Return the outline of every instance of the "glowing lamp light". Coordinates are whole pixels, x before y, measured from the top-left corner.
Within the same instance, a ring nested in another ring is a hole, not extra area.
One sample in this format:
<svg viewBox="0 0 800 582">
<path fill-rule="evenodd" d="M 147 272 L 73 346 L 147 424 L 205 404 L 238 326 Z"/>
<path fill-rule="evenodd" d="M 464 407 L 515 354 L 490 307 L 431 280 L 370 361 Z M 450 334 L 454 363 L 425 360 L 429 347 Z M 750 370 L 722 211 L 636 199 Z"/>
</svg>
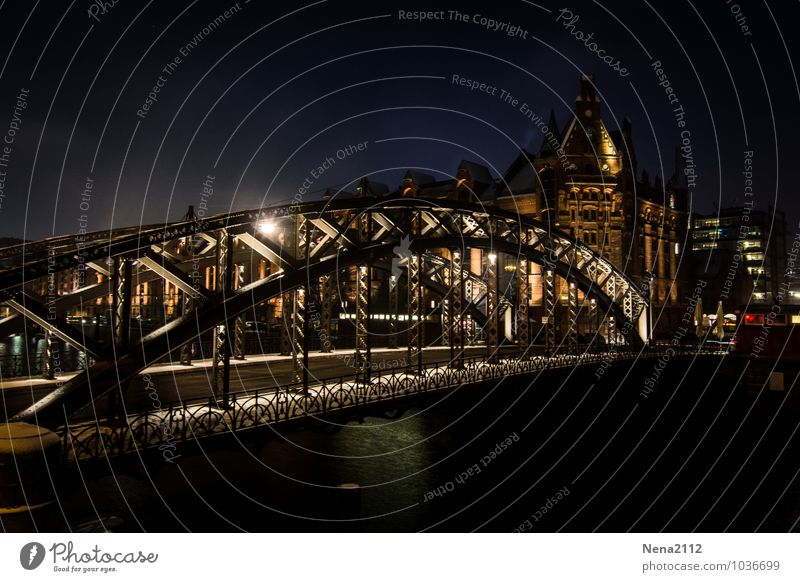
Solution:
<svg viewBox="0 0 800 582">
<path fill-rule="evenodd" d="M 490 263 L 494 265 L 496 263 L 497 255 L 495 254 L 489 254 L 488 257 Z"/>
<path fill-rule="evenodd" d="M 274 233 L 276 229 L 275 223 L 271 221 L 263 221 L 258 224 L 258 229 L 261 234 L 268 235 Z"/>
</svg>

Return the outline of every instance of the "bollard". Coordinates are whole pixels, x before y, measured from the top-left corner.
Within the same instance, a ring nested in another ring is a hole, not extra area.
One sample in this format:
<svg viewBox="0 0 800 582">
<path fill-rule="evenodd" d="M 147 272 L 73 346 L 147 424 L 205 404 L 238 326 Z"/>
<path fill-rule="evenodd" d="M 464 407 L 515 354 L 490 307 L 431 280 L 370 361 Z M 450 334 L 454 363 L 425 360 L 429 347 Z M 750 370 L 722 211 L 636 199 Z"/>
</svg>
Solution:
<svg viewBox="0 0 800 582">
<path fill-rule="evenodd" d="M 45 428 L 25 423 L 2 423 L 0 427 L 0 521 L 4 530 L 20 532 L 42 530 L 41 517 L 55 500 L 55 492 L 52 485 L 52 474 L 59 468 L 60 439 L 58 435 Z"/>
</svg>

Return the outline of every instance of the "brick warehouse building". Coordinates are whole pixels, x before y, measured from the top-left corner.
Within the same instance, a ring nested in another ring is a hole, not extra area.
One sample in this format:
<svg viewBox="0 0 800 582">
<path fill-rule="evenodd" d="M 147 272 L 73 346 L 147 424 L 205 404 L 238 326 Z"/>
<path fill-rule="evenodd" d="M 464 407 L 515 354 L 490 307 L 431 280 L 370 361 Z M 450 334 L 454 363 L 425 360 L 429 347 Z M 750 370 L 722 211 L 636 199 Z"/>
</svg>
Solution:
<svg viewBox="0 0 800 582">
<path fill-rule="evenodd" d="M 680 152 L 676 150 L 675 171 L 665 185 L 658 176 L 652 183 L 645 171 L 639 176 L 630 120 L 626 117 L 620 130 L 608 131 L 601 115 L 601 102 L 592 78 L 585 75 L 580 78 L 580 92 L 576 99 L 574 113 L 561 132 L 552 113 L 538 153 L 522 149 L 500 180 L 494 180 L 484 166 L 467 161 L 461 162 L 454 180 L 435 182 L 431 176 L 409 172 L 399 191 L 405 195 L 462 199 L 480 199 L 482 203 L 535 218 L 575 237 L 608 259 L 640 285 L 652 277 L 652 312 L 657 336 L 674 327 L 683 314 L 687 291 L 688 253 L 683 257 L 689 219 L 687 211 L 688 189 Z M 535 307 L 542 304 L 541 267 L 532 264 L 531 304 Z M 561 280 L 558 294 L 562 303 L 567 301 L 566 283 Z M 483 260 L 475 250 L 471 262 L 475 273 Z M 508 276 L 514 265 L 505 265 L 500 268 Z"/>
</svg>

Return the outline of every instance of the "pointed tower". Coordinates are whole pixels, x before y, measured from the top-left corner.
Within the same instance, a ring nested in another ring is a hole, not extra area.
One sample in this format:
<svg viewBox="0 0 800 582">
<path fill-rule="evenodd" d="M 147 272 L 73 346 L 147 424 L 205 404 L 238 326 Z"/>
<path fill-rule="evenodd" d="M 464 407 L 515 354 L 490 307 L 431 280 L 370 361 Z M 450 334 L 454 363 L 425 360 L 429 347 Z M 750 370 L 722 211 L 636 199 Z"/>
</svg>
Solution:
<svg viewBox="0 0 800 582">
<path fill-rule="evenodd" d="M 575 111 L 575 115 L 580 118 L 586 123 L 592 120 L 599 120 L 601 115 L 601 103 L 594 84 L 594 79 L 593 75 L 582 74 L 580 82 L 580 93 L 576 98 Z"/>
<path fill-rule="evenodd" d="M 544 157 L 550 155 L 555 154 L 561 142 L 561 135 L 558 128 L 554 110 L 551 109 L 548 124 L 548 131 L 543 137 L 541 145 L 539 149 L 539 156 Z"/>
</svg>

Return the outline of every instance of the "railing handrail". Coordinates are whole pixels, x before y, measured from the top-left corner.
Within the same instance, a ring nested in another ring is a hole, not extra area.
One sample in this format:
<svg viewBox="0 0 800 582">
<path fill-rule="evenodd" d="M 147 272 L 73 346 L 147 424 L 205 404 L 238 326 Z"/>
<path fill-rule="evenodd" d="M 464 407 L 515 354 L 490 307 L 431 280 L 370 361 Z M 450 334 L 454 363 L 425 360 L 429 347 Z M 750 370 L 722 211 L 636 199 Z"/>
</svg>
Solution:
<svg viewBox="0 0 800 582">
<path fill-rule="evenodd" d="M 556 354 L 552 356 L 537 355 L 513 359 L 500 357 L 492 363 L 483 357 L 463 357 L 461 367 L 444 366 L 442 375 L 410 373 L 409 366 L 377 371 L 367 384 L 351 374 L 332 378 L 313 385 L 314 394 L 302 392 L 302 383 L 230 394 L 227 407 L 220 407 L 213 397 L 192 399 L 169 404 L 159 409 L 128 416 L 123 425 L 103 424 L 100 419 L 61 428 L 65 460 L 72 460 L 69 453 L 74 450 L 73 459 L 99 458 L 164 447 L 165 441 L 174 448 L 175 441 L 184 442 L 217 434 L 248 430 L 262 426 L 354 408 L 376 401 L 401 398 L 467 384 L 573 366 L 672 355 L 723 355 L 725 350 L 674 346 L 667 350 L 653 348 L 635 349 L 625 346 L 608 351 Z M 422 369 L 427 372 L 452 361 L 445 360 L 425 363 Z M 268 413 L 273 415 L 265 422 L 262 417 Z"/>
</svg>

